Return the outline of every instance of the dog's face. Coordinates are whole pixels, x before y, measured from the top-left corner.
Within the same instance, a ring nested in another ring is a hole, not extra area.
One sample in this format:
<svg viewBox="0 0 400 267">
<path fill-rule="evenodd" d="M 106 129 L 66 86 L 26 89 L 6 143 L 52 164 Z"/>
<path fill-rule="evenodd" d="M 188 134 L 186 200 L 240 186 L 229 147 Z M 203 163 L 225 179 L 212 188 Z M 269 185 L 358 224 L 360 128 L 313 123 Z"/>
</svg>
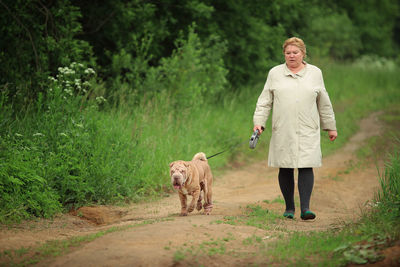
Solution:
<svg viewBox="0 0 400 267">
<path fill-rule="evenodd" d="M 181 189 L 184 185 L 188 177 L 188 170 L 189 166 L 186 162 L 180 161 L 175 161 L 170 164 L 170 170 L 171 182 L 175 189 Z"/>
</svg>

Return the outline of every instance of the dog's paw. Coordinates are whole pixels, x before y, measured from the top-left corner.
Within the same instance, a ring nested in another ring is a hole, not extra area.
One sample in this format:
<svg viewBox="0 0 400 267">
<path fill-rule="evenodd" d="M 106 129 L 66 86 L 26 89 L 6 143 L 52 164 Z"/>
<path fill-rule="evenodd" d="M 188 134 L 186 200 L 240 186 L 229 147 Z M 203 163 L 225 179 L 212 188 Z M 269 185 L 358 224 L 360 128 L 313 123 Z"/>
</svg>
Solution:
<svg viewBox="0 0 400 267">
<path fill-rule="evenodd" d="M 193 206 L 195 205 L 190 205 L 188 209 L 188 211 L 189 213 L 193 211 L 195 207 Z"/>
<path fill-rule="evenodd" d="M 186 208 L 182 208 L 181 211 L 180 216 L 187 216 L 188 214 L 188 212 Z"/>
<path fill-rule="evenodd" d="M 204 203 L 203 208 L 206 210 L 211 210 L 213 208 L 213 204 L 211 203 L 212 204 L 208 203 Z"/>
<path fill-rule="evenodd" d="M 203 208 L 204 206 L 204 214 L 209 215 L 210 215 L 213 207 L 213 205 L 208 203 L 204 203 Z"/>
</svg>

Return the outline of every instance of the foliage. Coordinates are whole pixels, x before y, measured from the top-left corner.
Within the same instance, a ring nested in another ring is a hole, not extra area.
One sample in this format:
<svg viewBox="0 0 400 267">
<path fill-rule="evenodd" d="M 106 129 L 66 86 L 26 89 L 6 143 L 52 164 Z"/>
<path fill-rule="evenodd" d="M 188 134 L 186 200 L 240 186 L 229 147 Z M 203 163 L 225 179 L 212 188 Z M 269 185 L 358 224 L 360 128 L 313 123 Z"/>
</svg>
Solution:
<svg viewBox="0 0 400 267">
<path fill-rule="evenodd" d="M 26 116 L 14 120 L 10 119 L 11 114 L 5 114 L 5 123 L 1 133 L 1 154 L 2 164 L 0 169 L 1 177 L 1 202 L 2 219 L 26 218 L 30 215 L 49 217 L 60 211 L 62 205 L 82 203 L 90 198 L 92 189 L 86 180 L 90 173 L 90 156 L 93 152 L 93 145 L 90 140 L 95 137 L 96 125 L 80 112 L 90 91 L 90 82 L 94 73 L 93 69 L 85 67 L 81 64 L 72 63 L 70 67 L 60 68 L 56 77 L 49 77 L 52 82 L 45 97 L 41 94 L 38 95 L 37 105 L 30 108 Z M 98 107 L 96 102 L 92 108 Z"/>
<path fill-rule="evenodd" d="M 29 104 L 34 101 L 39 93 L 43 91 L 46 85 L 48 75 L 54 75 L 59 67 L 68 65 L 74 61 L 94 64 L 95 59 L 93 56 L 91 47 L 89 43 L 75 37 L 83 30 L 80 23 L 81 11 L 66 0 L 58 1 L 51 1 L 47 4 L 37 0 L 20 1 L 1 0 L 0 5 L 5 12 L 0 18 L 0 30 L 2 38 L 0 45 L 0 88 L 7 90 L 9 94 L 9 100 L 20 106 L 16 108 L 26 109 Z"/>
<path fill-rule="evenodd" d="M 207 1 L 190 0 L 144 1 L 140 0 L 130 1 L 119 0 L 113 1 L 103 1 L 101 5 L 96 5 L 83 1 L 20 1 L 2 0 L 0 4 L 5 11 L 5 15 L 0 18 L 2 41 L 0 45 L 0 59 L 2 63 L 0 69 L 0 88 L 8 88 L 10 95 L 9 101 L 20 104 L 24 107 L 35 100 L 38 93 L 45 91 L 47 75 L 55 75 L 59 66 L 67 66 L 72 62 L 79 62 L 97 69 L 100 78 L 104 81 L 109 101 L 117 105 L 120 98 L 113 98 L 114 94 L 134 94 L 141 96 L 140 87 L 152 68 L 161 66 L 165 60 L 173 56 L 178 40 L 189 33 L 193 24 L 197 25 L 196 32 L 201 41 L 217 40 L 227 48 L 223 56 L 224 65 L 229 71 L 226 77 L 230 85 L 224 90 L 235 91 L 240 87 L 264 75 L 272 65 L 282 61 L 281 45 L 286 38 L 295 35 L 302 37 L 309 47 L 310 55 L 317 57 L 329 56 L 338 59 L 355 59 L 361 54 L 373 54 L 383 57 L 395 57 L 398 53 L 400 41 L 396 33 L 399 29 L 399 3 L 394 0 L 377 1 L 373 0 L 358 2 L 344 0 L 333 2 L 314 0 L 305 2 L 300 0 L 272 1 L 263 0 L 253 1 Z"/>
<path fill-rule="evenodd" d="M 362 47 L 360 40 L 360 35 L 357 29 L 349 18 L 346 13 L 338 14 L 340 13 L 327 13 L 325 16 L 311 16 L 310 24 L 303 35 L 307 36 L 307 41 L 310 45 L 313 57 L 332 57 L 338 59 L 345 59 L 357 57 Z"/>
<path fill-rule="evenodd" d="M 32 153 L 32 150 L 37 148 L 31 146 L 31 143 L 24 140 L 18 135 L 12 140 L 8 140 L 3 137 L 0 141 L 0 157 L 2 160 L 0 164 L 0 222 L 11 221 L 18 221 L 22 219 L 27 219 L 33 216 L 49 218 L 56 213 L 61 211 L 61 204 L 59 201 L 59 196 L 55 191 L 40 174 L 44 167 L 44 163 L 36 153 Z"/>
<path fill-rule="evenodd" d="M 176 102 L 170 104 L 173 106 L 187 107 L 195 105 L 203 104 L 206 99 L 211 101 L 224 91 L 227 82 L 226 78 L 227 72 L 222 59 L 225 52 L 225 48 L 224 44 L 220 42 L 218 36 L 213 36 L 203 44 L 192 27 L 190 29 L 186 40 L 182 38 L 177 40 L 177 48 L 171 56 L 172 57 L 162 59 L 159 67 L 151 69 L 140 93 L 144 94 L 147 91 L 153 92 L 162 91 L 171 96 L 171 100 Z"/>
<path fill-rule="evenodd" d="M 337 4 L 339 8 L 345 10 L 352 22 L 359 35 L 361 45 L 360 54 L 374 54 L 383 57 L 391 57 L 395 56 L 395 51 L 399 49 L 399 38 L 394 36 L 398 34 L 399 28 L 399 10 L 400 6 L 398 1 L 394 0 L 367 0 L 360 3 L 353 1 L 340 0 Z M 392 44 L 389 40 L 389 38 L 395 41 Z"/>
<path fill-rule="evenodd" d="M 378 261 L 382 259 L 382 257 L 379 253 L 376 248 L 377 245 L 385 245 L 385 240 L 379 240 L 379 242 L 372 242 L 362 245 L 354 244 L 345 244 L 335 248 L 333 252 L 338 254 L 342 254 L 344 258 L 341 260 L 345 263 L 366 264 L 370 262 L 373 263 Z"/>
</svg>

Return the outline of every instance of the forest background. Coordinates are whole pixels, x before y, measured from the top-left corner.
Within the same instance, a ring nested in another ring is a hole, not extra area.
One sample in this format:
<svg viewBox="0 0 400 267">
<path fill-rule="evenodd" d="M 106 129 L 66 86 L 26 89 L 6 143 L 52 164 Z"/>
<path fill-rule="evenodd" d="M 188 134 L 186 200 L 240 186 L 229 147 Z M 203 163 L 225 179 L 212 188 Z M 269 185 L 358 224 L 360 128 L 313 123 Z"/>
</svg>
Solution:
<svg viewBox="0 0 400 267">
<path fill-rule="evenodd" d="M 396 74 L 400 60 L 400 4 L 397 0 L 334 1 L 312 0 L 200 1 L 196 0 L 134 1 L 80 1 L 0 0 L 0 202 L 0 222 L 12 222 L 33 217 L 50 217 L 57 213 L 90 204 L 106 204 L 136 201 L 151 197 L 158 197 L 171 191 L 168 173 L 168 163 L 177 159 L 189 160 L 197 152 L 215 153 L 249 138 L 252 127 L 252 113 L 269 69 L 283 62 L 282 42 L 289 37 L 298 36 L 306 42 L 308 54 L 307 61 L 321 68 L 336 112 L 341 138 L 335 144 L 340 147 L 356 129 L 356 121 L 369 112 L 398 102 L 400 81 Z M 256 151 L 249 151 L 247 146 L 235 148 L 213 159 L 211 164 L 216 170 L 241 156 L 241 160 L 264 156 L 269 142 L 263 142 Z M 324 154 L 336 148 L 323 143 Z M 268 140 L 268 133 L 264 133 L 264 140 Z"/>
</svg>

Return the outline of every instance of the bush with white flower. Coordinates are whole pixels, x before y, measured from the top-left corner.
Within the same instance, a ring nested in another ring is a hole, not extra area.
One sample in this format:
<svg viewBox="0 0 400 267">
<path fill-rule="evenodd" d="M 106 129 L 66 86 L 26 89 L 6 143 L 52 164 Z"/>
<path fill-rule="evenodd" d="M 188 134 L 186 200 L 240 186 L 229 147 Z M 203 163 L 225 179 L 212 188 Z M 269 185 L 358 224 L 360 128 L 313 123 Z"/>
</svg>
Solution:
<svg viewBox="0 0 400 267">
<path fill-rule="evenodd" d="M 76 110 L 78 107 L 81 111 L 89 101 L 90 96 L 96 100 L 91 103 L 97 107 L 107 101 L 103 96 L 93 96 L 93 88 L 96 82 L 96 74 L 95 70 L 80 63 L 73 62 L 68 66 L 58 68 L 58 73 L 54 76 L 49 76 L 48 79 L 50 82 L 47 94 L 47 107 L 49 112 L 53 112 L 61 108 L 66 109 L 71 109 Z"/>
</svg>

